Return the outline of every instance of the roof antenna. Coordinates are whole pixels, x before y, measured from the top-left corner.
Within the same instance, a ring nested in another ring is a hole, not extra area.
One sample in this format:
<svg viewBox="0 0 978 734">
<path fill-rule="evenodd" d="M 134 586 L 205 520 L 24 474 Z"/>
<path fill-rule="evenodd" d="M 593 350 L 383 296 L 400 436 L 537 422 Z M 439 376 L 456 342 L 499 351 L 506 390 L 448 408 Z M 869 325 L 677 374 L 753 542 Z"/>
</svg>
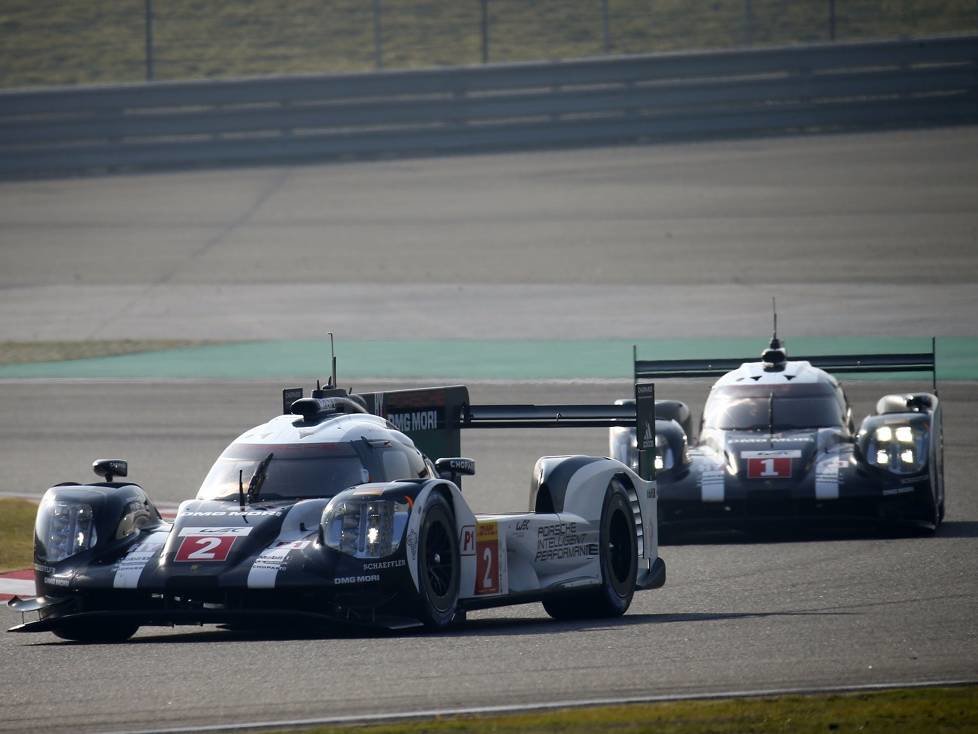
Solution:
<svg viewBox="0 0 978 734">
<path fill-rule="evenodd" d="M 333 332 L 328 332 L 330 340 L 331 356 L 331 378 L 328 387 L 331 389 L 336 388 L 337 384 L 337 364 L 334 345 L 334 336 Z"/>
<path fill-rule="evenodd" d="M 763 351 L 761 356 L 765 371 L 780 371 L 784 368 L 787 358 L 786 350 L 777 335 L 777 321 L 776 298 L 772 296 L 773 332 L 771 340 L 767 349 Z"/>
</svg>

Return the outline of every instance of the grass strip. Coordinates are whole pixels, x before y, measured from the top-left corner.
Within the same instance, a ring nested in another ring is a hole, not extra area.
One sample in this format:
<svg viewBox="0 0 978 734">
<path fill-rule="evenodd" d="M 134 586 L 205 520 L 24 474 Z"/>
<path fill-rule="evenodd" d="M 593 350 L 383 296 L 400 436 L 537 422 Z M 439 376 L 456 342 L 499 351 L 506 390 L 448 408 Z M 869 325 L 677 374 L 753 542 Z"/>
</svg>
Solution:
<svg viewBox="0 0 978 734">
<path fill-rule="evenodd" d="M 59 341 L 48 341 L 28 342 L 8 341 L 0 342 L 0 364 L 23 364 L 47 362 L 55 362 L 132 354 L 199 346 L 206 342 L 186 340 L 128 340 Z"/>
<path fill-rule="evenodd" d="M 10 498 L 0 498 L 0 573 L 27 568 L 33 564 L 33 530 L 37 504 L 29 501 Z"/>
<path fill-rule="evenodd" d="M 464 716 L 378 725 L 328 726 L 305 730 L 305 734 L 336 734 L 354 732 L 358 734 L 452 734 L 466 732 L 493 732 L 497 734 L 584 734 L 609 732 L 663 734 L 770 734 L 789 732 L 796 734 L 845 734 L 850 731 L 865 734 L 947 734 L 978 731 L 978 686 L 969 686 L 907 689 L 845 694 L 822 694 L 653 703 L 564 709 L 540 713 L 513 714 L 501 716 Z"/>
<path fill-rule="evenodd" d="M 0 6 L 0 86 L 136 82 L 146 79 L 146 10 L 152 7 L 153 75 L 158 80 L 294 73 L 364 71 L 376 68 L 378 52 L 385 69 L 479 64 L 483 53 L 481 4 L 475 0 L 387 0 L 374 4 L 365 0 L 240 0 L 208 3 L 197 0 L 156 0 L 151 5 L 142 0 L 5 0 Z M 610 0 L 604 5 L 598 0 L 488 0 L 488 58 L 493 63 L 740 46 L 848 40 L 975 32 L 977 12 L 974 0 L 868 0 L 793 2 L 782 0 Z"/>
</svg>

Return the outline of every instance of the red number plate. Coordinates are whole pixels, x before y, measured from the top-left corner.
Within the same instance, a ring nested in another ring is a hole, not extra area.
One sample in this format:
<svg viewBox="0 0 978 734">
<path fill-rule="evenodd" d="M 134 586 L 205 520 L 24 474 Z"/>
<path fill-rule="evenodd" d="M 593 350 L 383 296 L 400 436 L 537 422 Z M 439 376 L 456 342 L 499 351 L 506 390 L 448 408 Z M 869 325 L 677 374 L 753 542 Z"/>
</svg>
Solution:
<svg viewBox="0 0 978 734">
<path fill-rule="evenodd" d="M 499 593 L 500 589 L 499 548 L 498 527 L 494 521 L 490 523 L 478 523 L 476 534 L 476 594 L 490 594 Z"/>
<path fill-rule="evenodd" d="M 791 478 L 792 474 L 792 458 L 776 457 L 778 458 L 748 458 L 748 478 L 755 479 Z"/>
<path fill-rule="evenodd" d="M 229 536 L 205 535 L 207 536 L 189 536 L 184 538 L 179 547 L 175 556 L 175 561 L 182 562 L 222 562 L 226 561 L 237 536 Z"/>
</svg>

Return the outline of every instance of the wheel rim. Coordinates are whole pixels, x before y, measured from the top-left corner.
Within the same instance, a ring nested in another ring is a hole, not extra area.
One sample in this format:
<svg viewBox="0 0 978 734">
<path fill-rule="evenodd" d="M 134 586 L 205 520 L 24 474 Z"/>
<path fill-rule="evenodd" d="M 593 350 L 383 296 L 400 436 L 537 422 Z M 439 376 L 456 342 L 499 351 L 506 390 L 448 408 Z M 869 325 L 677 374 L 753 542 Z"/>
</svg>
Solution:
<svg viewBox="0 0 978 734">
<path fill-rule="evenodd" d="M 426 575 L 429 587 L 434 597 L 433 601 L 441 601 L 451 595 L 452 581 L 454 573 L 454 564 L 450 539 L 444 525 L 440 522 L 434 522 L 428 530 L 426 541 L 425 556 Z"/>
</svg>

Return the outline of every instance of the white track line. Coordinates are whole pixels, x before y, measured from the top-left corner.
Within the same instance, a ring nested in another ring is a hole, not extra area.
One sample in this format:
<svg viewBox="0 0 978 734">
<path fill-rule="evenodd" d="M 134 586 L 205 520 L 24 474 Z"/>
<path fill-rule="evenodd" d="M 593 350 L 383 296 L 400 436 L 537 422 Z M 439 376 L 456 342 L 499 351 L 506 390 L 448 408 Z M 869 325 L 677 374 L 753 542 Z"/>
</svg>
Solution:
<svg viewBox="0 0 978 734">
<path fill-rule="evenodd" d="M 193 732 L 232 732 L 352 724 L 371 724 L 441 717 L 505 714 L 598 706 L 718 699 L 861 692 L 951 686 L 978 685 L 977 679 L 971 679 L 881 683 L 850 686 L 808 687 L 668 695 L 653 695 L 641 697 L 597 699 L 517 705 L 508 705 L 435 709 L 379 714 L 334 716 L 330 717 L 214 725 L 203 725 L 154 729 L 113 731 L 109 734 L 189 734 Z"/>
</svg>

